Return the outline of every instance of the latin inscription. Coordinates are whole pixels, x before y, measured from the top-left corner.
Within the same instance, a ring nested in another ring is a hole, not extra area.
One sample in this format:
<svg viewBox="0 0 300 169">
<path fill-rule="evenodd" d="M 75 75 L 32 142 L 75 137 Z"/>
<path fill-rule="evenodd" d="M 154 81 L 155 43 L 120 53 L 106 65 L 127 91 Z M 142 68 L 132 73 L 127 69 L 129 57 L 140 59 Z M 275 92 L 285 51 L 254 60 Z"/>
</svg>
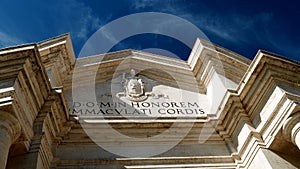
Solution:
<svg viewBox="0 0 300 169">
<path fill-rule="evenodd" d="M 120 115 L 124 116 L 129 115 L 134 116 L 138 115 L 159 116 L 198 116 L 205 115 L 205 112 L 197 102 L 127 102 L 129 103 L 123 102 L 84 102 L 86 103 L 80 102 L 74 102 L 70 112 L 75 115 L 80 115 L 95 116 L 99 115 L 104 116 L 120 116 Z"/>
</svg>

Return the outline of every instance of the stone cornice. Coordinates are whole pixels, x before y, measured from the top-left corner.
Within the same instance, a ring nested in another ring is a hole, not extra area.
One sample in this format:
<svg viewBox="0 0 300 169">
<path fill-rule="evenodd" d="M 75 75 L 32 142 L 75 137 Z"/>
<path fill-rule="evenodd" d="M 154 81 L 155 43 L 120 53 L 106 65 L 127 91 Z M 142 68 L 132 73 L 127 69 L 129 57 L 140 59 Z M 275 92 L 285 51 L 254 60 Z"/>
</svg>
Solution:
<svg viewBox="0 0 300 169">
<path fill-rule="evenodd" d="M 37 46 L 34 44 L 27 44 L 29 45 L 24 45 L 16 47 L 8 48 L 0 50 L 0 60 L 1 62 L 0 67 L 2 68 L 1 73 L 1 81 L 11 79 L 10 77 L 14 77 L 16 78 L 17 77 L 12 75 L 18 75 L 21 69 L 25 72 L 28 77 L 32 77 L 27 73 L 31 73 L 29 71 L 35 72 L 40 71 L 41 71 L 40 77 L 41 83 L 44 83 L 45 87 L 46 90 L 50 91 L 50 84 L 47 77 L 46 76 L 44 67 L 39 54 Z M 14 66 L 15 69 L 13 69 L 8 66 Z"/>
<path fill-rule="evenodd" d="M 129 49 L 125 50 L 124 50 L 113 52 L 86 57 L 82 58 L 78 58 L 76 61 L 76 66 L 84 66 L 93 65 L 101 63 L 105 63 L 111 61 L 122 59 L 131 58 L 133 57 L 143 59 L 143 58 L 148 60 L 147 61 L 155 63 L 159 63 L 163 65 L 165 64 L 165 65 L 180 66 L 177 68 L 181 68 L 184 67 L 188 69 L 189 67 L 187 66 L 185 61 L 179 59 L 166 57 L 166 56 L 159 55 L 146 52 Z"/>
<path fill-rule="evenodd" d="M 293 86 L 297 87 L 297 82 L 299 83 L 300 76 L 299 71 L 300 73 L 300 64 L 297 62 L 288 60 L 278 56 L 279 55 L 273 55 L 270 53 L 263 51 L 259 50 L 256 56 L 250 65 L 247 71 L 241 81 L 237 89 L 238 93 L 242 96 L 243 96 L 242 92 L 246 94 L 251 87 L 254 82 L 256 81 L 260 81 L 266 83 L 264 82 L 268 80 L 263 80 L 259 79 L 259 77 L 264 76 L 267 76 L 263 78 L 266 79 L 272 75 L 273 77 L 277 77 L 282 80 L 284 80 L 289 84 Z"/>
<path fill-rule="evenodd" d="M 300 88 L 298 84 L 300 77 L 300 68 L 298 62 L 287 60 L 267 52 L 259 51 L 256 57 L 252 62 L 236 90 L 228 90 L 220 106 L 218 126 L 217 129 L 222 137 L 229 140 L 236 141 L 237 151 L 236 153 L 239 166 L 248 166 L 250 161 L 256 153 L 259 147 L 268 147 L 272 142 L 276 134 L 279 132 L 285 121 L 294 111 L 299 110 L 298 106 L 300 98 L 299 94 Z M 243 134 L 244 140 L 238 140 L 239 136 L 233 133 L 239 130 Z M 243 122 L 244 129 L 238 129 L 239 123 Z M 256 120 L 260 117 L 261 121 Z M 245 128 L 248 125 L 249 130 Z M 247 155 L 243 153 L 247 151 Z M 252 153 L 252 157 L 248 155 Z"/>
<path fill-rule="evenodd" d="M 2 104 L 7 107 L 0 107 L 3 109 L 7 109 L 15 114 L 21 125 L 23 129 L 24 133 L 26 139 L 30 139 L 31 136 L 30 133 L 32 122 L 36 115 L 37 115 L 43 104 L 45 99 L 48 97 L 50 90 L 50 84 L 46 76 L 45 71 L 39 56 L 38 50 L 36 45 L 25 45 L 16 49 L 14 48 L 9 48 L 0 52 L 0 58 L 1 62 L 0 66 L 1 70 L 1 76 L 0 80 L 1 86 L 5 89 L 1 91 L 0 98 L 11 98 L 8 104 Z M 11 90 L 4 90 L 9 89 Z"/>
<path fill-rule="evenodd" d="M 65 47 L 67 51 L 67 56 L 65 56 L 70 65 L 68 66 L 73 66 L 75 62 L 75 55 L 72 44 L 70 34 L 68 33 L 66 34 L 65 34 L 55 37 L 42 41 L 38 43 L 37 44 L 38 47 L 40 52 L 49 52 L 48 50 L 54 47 L 61 45 L 65 45 Z"/>
<path fill-rule="evenodd" d="M 115 165 L 126 166 L 126 168 L 134 169 L 143 168 L 152 168 L 150 169 L 159 168 L 180 168 L 184 167 L 197 168 L 201 167 L 210 168 L 214 168 L 225 167 L 229 169 L 234 169 L 235 165 L 232 157 L 228 156 L 218 156 L 218 159 L 214 156 L 202 156 L 200 157 L 167 157 L 159 158 L 161 157 L 141 158 L 118 158 L 115 160 L 78 160 L 64 160 L 56 159 L 58 165 L 70 168 L 85 165 L 83 166 L 95 165 L 102 166 L 100 165 L 106 166 Z"/>
<path fill-rule="evenodd" d="M 175 84 L 172 76 L 180 77 L 180 79 L 176 79 L 178 83 L 186 84 L 183 86 L 197 86 L 196 81 L 193 75 L 190 70 L 189 66 L 184 61 L 180 60 L 173 59 L 162 56 L 141 52 L 130 50 L 126 50 L 124 51 L 114 52 L 100 55 L 83 58 L 79 58 L 76 63 L 76 66 L 73 72 L 73 77 L 68 76 L 65 81 L 65 88 L 70 88 L 72 84 L 72 77 L 74 80 L 74 74 L 76 74 L 76 81 L 81 81 L 80 85 L 88 84 L 90 81 L 91 72 L 95 72 L 96 70 L 95 78 L 97 82 L 104 82 L 114 77 L 119 76 L 133 68 L 138 72 L 146 77 L 154 79 L 159 82 L 173 86 Z M 202 90 L 199 85 L 200 92 Z"/>
<path fill-rule="evenodd" d="M 235 82 L 235 83 L 239 83 L 239 82 L 251 61 L 248 59 L 240 55 L 221 47 L 210 42 L 208 42 L 202 39 L 197 39 L 191 53 L 187 62 L 193 72 L 199 83 L 203 84 L 209 76 L 210 69 L 214 69 L 217 73 Z"/>
<path fill-rule="evenodd" d="M 64 34 L 66 35 L 63 35 L 46 40 L 37 44 L 41 59 L 45 68 L 47 72 L 48 77 L 50 80 L 52 88 L 65 86 L 64 85 L 64 80 L 66 76 L 70 75 L 73 69 L 73 67 L 75 63 L 75 56 L 72 45 L 71 39 L 69 34 Z"/>
<path fill-rule="evenodd" d="M 250 64 L 249 60 L 237 54 L 219 46 L 203 40 L 197 39 L 188 61 L 184 61 L 177 59 L 134 50 L 126 50 L 91 56 L 77 59 L 76 64 L 76 72 L 86 72 L 87 69 L 100 69 L 100 73 L 108 75 L 109 77 L 103 79 L 104 81 L 112 77 L 112 74 L 120 64 L 126 64 L 126 68 L 131 67 L 132 69 L 134 64 L 135 69 L 142 69 L 151 65 L 150 68 L 156 69 L 178 74 L 183 80 L 185 76 L 195 76 L 198 81 L 200 91 L 205 92 L 205 86 L 211 79 L 212 70 L 233 81 L 238 84 L 244 73 Z M 66 83 L 68 87 L 70 84 L 71 77 L 69 77 Z M 162 77 L 162 81 L 167 80 Z"/>
<path fill-rule="evenodd" d="M 0 110 L 9 111 L 15 116 L 15 120 L 19 126 L 13 128 L 19 129 L 18 133 L 11 129 L 8 130 L 17 144 L 30 153 L 39 153 L 42 157 L 43 163 L 46 167 L 50 165 L 52 155 L 51 148 L 53 141 L 58 142 L 61 138 L 62 134 L 64 130 L 64 126 L 68 118 L 69 114 L 67 103 L 61 89 L 51 87 L 45 68 L 45 65 L 51 65 L 52 60 L 43 60 L 43 58 L 46 54 L 47 51 L 53 52 L 59 50 L 60 52 L 58 56 L 65 61 L 63 57 L 70 57 L 66 51 L 70 42 L 69 35 L 65 35 L 58 38 L 43 42 L 39 44 L 29 44 L 0 50 Z M 70 71 L 72 67 L 71 60 L 67 59 L 65 63 L 59 62 L 61 70 Z M 1 123 L 9 122 L 10 116 L 0 112 Z M 64 67 L 63 63 L 69 66 Z M 43 56 L 39 54 L 43 52 Z M 2 119 L 1 117 L 5 115 Z"/>
</svg>

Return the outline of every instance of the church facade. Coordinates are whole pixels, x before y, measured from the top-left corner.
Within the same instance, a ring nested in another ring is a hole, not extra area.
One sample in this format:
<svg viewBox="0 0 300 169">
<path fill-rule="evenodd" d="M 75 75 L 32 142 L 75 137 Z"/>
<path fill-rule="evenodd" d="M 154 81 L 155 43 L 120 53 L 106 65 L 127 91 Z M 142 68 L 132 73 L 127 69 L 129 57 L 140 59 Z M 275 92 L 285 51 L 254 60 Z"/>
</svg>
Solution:
<svg viewBox="0 0 300 169">
<path fill-rule="evenodd" d="M 81 58 L 75 58 L 70 35 L 66 34 L 37 43 L 0 49 L 0 169 L 76 169 L 125 168 L 129 169 L 152 168 L 200 168 L 253 169 L 262 168 L 267 169 L 300 168 L 300 63 L 265 51 L 259 50 L 254 59 L 250 60 L 238 54 L 204 40 L 197 39 L 188 60 L 186 61 L 134 50 L 126 50 Z"/>
</svg>

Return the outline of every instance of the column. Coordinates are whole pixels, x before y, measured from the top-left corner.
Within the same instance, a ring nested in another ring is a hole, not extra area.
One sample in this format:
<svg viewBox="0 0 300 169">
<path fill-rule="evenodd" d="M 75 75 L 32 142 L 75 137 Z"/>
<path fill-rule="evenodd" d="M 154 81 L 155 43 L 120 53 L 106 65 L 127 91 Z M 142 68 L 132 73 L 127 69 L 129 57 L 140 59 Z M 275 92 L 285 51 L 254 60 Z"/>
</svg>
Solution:
<svg viewBox="0 0 300 169">
<path fill-rule="evenodd" d="M 293 143 L 298 146 L 299 150 L 300 148 L 300 120 L 297 124 L 296 123 L 292 129 L 291 136 L 291 138 Z"/>
<path fill-rule="evenodd" d="M 21 128 L 19 124 L 17 119 L 11 114 L 7 112 L 0 110 L 0 148 L 1 152 L 0 159 L 0 169 L 5 169 L 6 167 L 7 160 L 10 147 L 18 138 L 19 137 L 21 132 Z"/>
<path fill-rule="evenodd" d="M 292 142 L 293 143 L 300 149 L 300 112 L 297 112 L 293 114 L 293 115 L 288 118 L 284 124 L 283 129 L 283 134 L 289 138 Z"/>
</svg>

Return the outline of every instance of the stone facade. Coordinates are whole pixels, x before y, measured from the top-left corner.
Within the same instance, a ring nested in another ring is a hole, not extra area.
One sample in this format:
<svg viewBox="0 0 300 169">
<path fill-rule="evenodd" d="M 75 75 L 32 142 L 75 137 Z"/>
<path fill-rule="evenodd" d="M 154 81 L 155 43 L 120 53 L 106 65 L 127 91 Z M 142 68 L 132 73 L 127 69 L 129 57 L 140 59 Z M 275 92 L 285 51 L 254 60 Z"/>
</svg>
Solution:
<svg viewBox="0 0 300 169">
<path fill-rule="evenodd" d="M 197 39 L 188 60 L 184 61 L 134 50 L 127 50 L 75 59 L 70 36 L 66 34 L 37 43 L 13 47 L 0 50 L 0 169 L 29 169 L 122 168 L 251 168 L 300 168 L 300 63 L 265 51 L 259 51 L 252 61 L 233 52 L 203 40 Z"/>
</svg>

